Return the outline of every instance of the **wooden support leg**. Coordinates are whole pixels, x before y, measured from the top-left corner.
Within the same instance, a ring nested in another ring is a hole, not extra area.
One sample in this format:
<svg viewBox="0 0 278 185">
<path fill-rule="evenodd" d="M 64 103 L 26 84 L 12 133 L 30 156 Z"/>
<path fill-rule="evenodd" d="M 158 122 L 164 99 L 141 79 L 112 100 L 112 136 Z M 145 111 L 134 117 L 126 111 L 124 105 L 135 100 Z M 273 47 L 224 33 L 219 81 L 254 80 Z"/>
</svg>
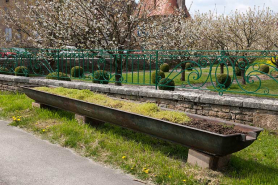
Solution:
<svg viewBox="0 0 278 185">
<path fill-rule="evenodd" d="M 104 122 L 90 118 L 82 115 L 76 114 L 75 115 L 75 119 L 83 123 L 84 124 L 88 124 L 92 126 L 99 126 L 104 124 Z"/>
<path fill-rule="evenodd" d="M 32 105 L 32 107 L 46 109 L 54 110 L 58 110 L 58 109 L 47 105 L 36 102 L 33 102 Z"/>
<path fill-rule="evenodd" d="M 211 169 L 214 170 L 220 170 L 226 167 L 228 164 L 230 160 L 230 155 L 220 157 L 216 156 L 213 156 L 206 154 L 190 149 L 188 155 L 188 161 L 187 161 L 189 164 L 196 165 L 204 169 L 205 168 Z"/>
</svg>

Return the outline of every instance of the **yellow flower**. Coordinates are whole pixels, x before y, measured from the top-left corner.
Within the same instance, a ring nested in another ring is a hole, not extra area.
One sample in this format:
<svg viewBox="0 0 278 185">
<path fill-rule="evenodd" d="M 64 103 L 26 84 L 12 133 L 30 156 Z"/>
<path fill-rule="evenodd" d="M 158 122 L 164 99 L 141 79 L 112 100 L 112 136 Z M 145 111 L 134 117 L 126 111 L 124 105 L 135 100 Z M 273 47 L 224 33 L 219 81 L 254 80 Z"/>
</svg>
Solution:
<svg viewBox="0 0 278 185">
<path fill-rule="evenodd" d="M 169 174 L 169 178 L 172 178 L 171 174 L 170 176 Z"/>
<path fill-rule="evenodd" d="M 45 132 L 45 129 L 41 130 L 44 132 Z"/>
<path fill-rule="evenodd" d="M 38 123 L 34 123 L 37 125 L 38 125 Z"/>
<path fill-rule="evenodd" d="M 134 168 L 131 168 L 132 171 Z"/>
<path fill-rule="evenodd" d="M 262 139 L 257 139 L 260 141 Z"/>
<path fill-rule="evenodd" d="M 184 182 L 186 182 L 185 178 L 183 181 Z"/>
<path fill-rule="evenodd" d="M 20 121 L 20 119 L 17 119 L 17 121 Z"/>
<path fill-rule="evenodd" d="M 126 157 L 127 156 L 122 156 L 122 159 L 125 159 Z"/>
<path fill-rule="evenodd" d="M 148 174 L 149 173 L 149 169 L 144 168 L 143 171 L 144 173 Z"/>
</svg>

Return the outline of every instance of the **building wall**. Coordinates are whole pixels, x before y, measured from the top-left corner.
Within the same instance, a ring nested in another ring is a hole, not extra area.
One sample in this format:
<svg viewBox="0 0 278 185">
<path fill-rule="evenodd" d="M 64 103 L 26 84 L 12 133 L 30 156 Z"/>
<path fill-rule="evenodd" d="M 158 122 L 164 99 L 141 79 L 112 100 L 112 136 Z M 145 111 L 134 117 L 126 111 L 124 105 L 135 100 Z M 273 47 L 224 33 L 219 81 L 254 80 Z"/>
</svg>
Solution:
<svg viewBox="0 0 278 185">
<path fill-rule="evenodd" d="M 20 43 L 21 39 L 25 38 L 24 37 L 24 35 L 20 29 L 19 29 L 14 26 L 9 26 L 5 24 L 4 17 L 6 15 L 2 15 L 1 17 L 0 15 L 0 48 L 5 48 L 19 46 L 19 44 L 17 44 L 7 41 L 9 42 L 4 42 L 2 41 L 7 39 L 7 34 L 5 33 L 9 33 L 8 35 L 9 39 L 12 39 L 12 41 L 17 41 L 17 43 Z M 12 14 L 13 12 L 14 11 L 20 12 L 19 11 L 16 7 L 16 3 L 24 3 L 27 1 L 17 0 L 0 0 L 0 9 L 4 12 L 8 12 Z M 24 16 L 26 15 L 22 15 L 22 17 Z M 20 16 L 20 13 L 19 14 Z M 11 37 L 13 38 L 10 38 Z"/>
</svg>

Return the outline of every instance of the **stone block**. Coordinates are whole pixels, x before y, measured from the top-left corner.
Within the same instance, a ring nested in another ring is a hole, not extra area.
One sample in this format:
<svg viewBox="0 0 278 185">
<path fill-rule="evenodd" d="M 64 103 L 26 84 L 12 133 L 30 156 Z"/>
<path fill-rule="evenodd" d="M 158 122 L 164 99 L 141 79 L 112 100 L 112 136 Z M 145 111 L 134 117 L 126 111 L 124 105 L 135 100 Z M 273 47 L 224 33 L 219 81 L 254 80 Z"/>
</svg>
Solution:
<svg viewBox="0 0 278 185">
<path fill-rule="evenodd" d="M 215 112 L 219 112 L 221 110 L 221 106 L 215 105 L 211 105 L 211 109 Z"/>
<path fill-rule="evenodd" d="M 36 102 L 32 102 L 32 107 L 45 109 L 54 110 L 59 110 L 57 108 L 53 107 L 43 104 Z"/>
<path fill-rule="evenodd" d="M 210 111 L 209 114 L 209 116 L 213 117 L 217 117 L 218 115 L 218 113 L 213 111 Z"/>
<path fill-rule="evenodd" d="M 204 114 L 203 113 L 203 110 L 197 110 L 197 114 L 200 115 Z"/>
<path fill-rule="evenodd" d="M 187 162 L 192 165 L 196 165 L 204 169 L 206 168 L 214 170 L 220 170 L 226 168 L 230 160 L 230 155 L 221 157 L 208 155 L 191 149 L 189 149 L 188 158 Z"/>
<path fill-rule="evenodd" d="M 236 115 L 236 119 L 239 120 L 244 120 L 245 121 L 247 117 L 245 116 L 247 115 L 238 114 L 240 115 Z"/>
<path fill-rule="evenodd" d="M 253 122 L 254 125 L 256 126 L 265 128 L 277 131 L 278 129 L 278 112 L 270 112 L 265 111 L 267 112 L 258 112 L 254 113 Z"/>
<path fill-rule="evenodd" d="M 172 109 L 175 110 L 176 106 L 172 104 L 168 104 L 167 107 L 168 109 Z"/>
<path fill-rule="evenodd" d="M 83 115 L 75 114 L 75 119 L 80 122 L 84 124 L 88 124 L 92 126 L 96 126 L 96 127 L 104 124 L 104 123 L 103 121 L 95 120 L 95 119 L 84 116 Z"/>
<path fill-rule="evenodd" d="M 193 108 L 194 109 L 198 110 L 202 110 L 202 106 L 194 105 Z"/>
<path fill-rule="evenodd" d="M 199 100 L 202 95 L 203 94 L 191 92 L 182 92 L 181 94 L 180 92 L 179 99 L 180 100 L 184 101 L 199 102 Z"/>
<path fill-rule="evenodd" d="M 218 117 L 226 119 L 231 119 L 232 117 L 230 113 L 218 112 Z"/>
<path fill-rule="evenodd" d="M 203 115 L 208 116 L 209 115 L 209 111 L 207 110 L 203 110 Z"/>
<path fill-rule="evenodd" d="M 185 109 L 185 112 L 192 113 L 192 114 L 196 114 L 197 111 L 194 109 Z"/>
<path fill-rule="evenodd" d="M 233 106 L 242 107 L 243 105 L 242 101 L 245 99 L 237 97 L 221 96 L 209 95 L 205 95 L 200 97 L 200 103 L 214 104 L 217 105 L 226 105 Z"/>
<path fill-rule="evenodd" d="M 241 113 L 243 111 L 238 107 L 230 107 L 230 112 L 233 113 Z"/>
</svg>

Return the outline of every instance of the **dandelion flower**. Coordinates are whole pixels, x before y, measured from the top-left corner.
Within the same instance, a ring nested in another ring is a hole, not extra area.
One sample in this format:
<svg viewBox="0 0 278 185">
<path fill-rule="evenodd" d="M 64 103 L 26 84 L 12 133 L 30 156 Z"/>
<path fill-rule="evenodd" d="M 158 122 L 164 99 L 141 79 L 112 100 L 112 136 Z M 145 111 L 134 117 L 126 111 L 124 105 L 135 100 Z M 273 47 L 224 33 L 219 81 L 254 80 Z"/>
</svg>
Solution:
<svg viewBox="0 0 278 185">
<path fill-rule="evenodd" d="M 144 170 L 145 173 L 148 174 L 149 173 L 149 169 Z"/>
<path fill-rule="evenodd" d="M 45 132 L 45 129 L 41 130 L 44 132 Z"/>
<path fill-rule="evenodd" d="M 126 157 L 127 156 L 122 156 L 122 159 L 125 159 Z"/>
<path fill-rule="evenodd" d="M 171 174 L 170 176 L 169 174 L 169 178 L 172 178 Z"/>
<path fill-rule="evenodd" d="M 184 182 L 186 182 L 185 178 L 183 181 Z"/>
</svg>

